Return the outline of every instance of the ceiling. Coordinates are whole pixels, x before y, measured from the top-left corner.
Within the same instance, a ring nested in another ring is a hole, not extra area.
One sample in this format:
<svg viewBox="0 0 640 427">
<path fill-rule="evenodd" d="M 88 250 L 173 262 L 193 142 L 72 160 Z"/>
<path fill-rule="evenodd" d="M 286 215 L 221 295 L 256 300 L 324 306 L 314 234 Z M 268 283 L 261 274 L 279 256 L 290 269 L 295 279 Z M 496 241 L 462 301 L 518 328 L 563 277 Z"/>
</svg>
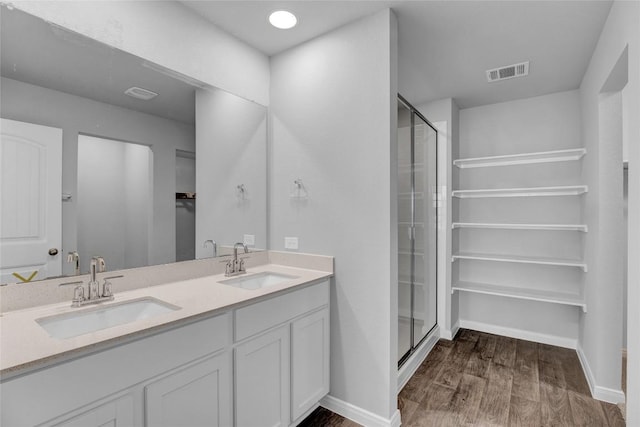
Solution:
<svg viewBox="0 0 640 427">
<path fill-rule="evenodd" d="M 564 1 L 358 1 L 182 1 L 183 4 L 221 28 L 270 56 L 274 55 L 347 23 L 389 7 L 397 14 L 399 26 L 399 87 L 402 94 L 415 104 L 451 97 L 455 99 L 460 108 L 464 108 L 524 98 L 578 88 L 588 64 L 611 6 L 611 1 L 574 0 Z M 485 70 L 530 60 L 530 74 L 526 77 L 487 84 Z M 298 16 L 298 25 L 290 30 L 277 30 L 269 25 L 267 18 L 271 11 L 287 9 Z"/>
<path fill-rule="evenodd" d="M 44 21 L 14 9 L 2 8 L 0 43 L 0 73 L 4 77 L 141 112 L 192 124 L 195 122 L 195 88 L 187 83 L 164 74 L 160 68 L 135 56 L 107 46 L 80 35 L 49 24 Z M 157 97 L 148 102 L 125 96 L 124 91 L 134 85 L 158 93 Z"/>
</svg>

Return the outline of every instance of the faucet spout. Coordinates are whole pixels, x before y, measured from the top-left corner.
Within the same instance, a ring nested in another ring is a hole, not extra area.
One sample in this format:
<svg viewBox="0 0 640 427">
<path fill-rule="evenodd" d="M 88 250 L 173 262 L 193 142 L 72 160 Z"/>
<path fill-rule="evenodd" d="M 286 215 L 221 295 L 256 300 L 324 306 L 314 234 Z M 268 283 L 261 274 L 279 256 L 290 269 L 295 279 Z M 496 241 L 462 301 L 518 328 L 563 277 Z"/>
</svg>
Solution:
<svg viewBox="0 0 640 427">
<path fill-rule="evenodd" d="M 103 258 L 99 256 L 95 256 L 91 258 L 90 267 L 89 298 L 89 300 L 99 298 L 100 296 L 99 288 L 99 284 L 97 280 L 97 273 L 106 271 L 106 264 Z"/>
<path fill-rule="evenodd" d="M 79 253 L 76 251 L 72 251 L 68 253 L 67 259 L 67 263 L 74 263 L 74 274 L 76 275 L 80 275 L 80 266 Z"/>
<path fill-rule="evenodd" d="M 203 245 L 203 248 L 206 248 L 208 245 L 208 243 L 211 243 L 213 250 L 213 256 L 214 258 L 217 257 L 217 244 L 215 240 L 209 239 L 207 241 L 206 239 Z"/>
<path fill-rule="evenodd" d="M 235 243 L 233 247 L 234 253 L 234 260 L 237 260 L 238 254 L 238 249 L 239 247 L 244 249 L 244 253 L 248 253 L 248 248 L 245 244 L 238 242 L 239 243 Z"/>
</svg>

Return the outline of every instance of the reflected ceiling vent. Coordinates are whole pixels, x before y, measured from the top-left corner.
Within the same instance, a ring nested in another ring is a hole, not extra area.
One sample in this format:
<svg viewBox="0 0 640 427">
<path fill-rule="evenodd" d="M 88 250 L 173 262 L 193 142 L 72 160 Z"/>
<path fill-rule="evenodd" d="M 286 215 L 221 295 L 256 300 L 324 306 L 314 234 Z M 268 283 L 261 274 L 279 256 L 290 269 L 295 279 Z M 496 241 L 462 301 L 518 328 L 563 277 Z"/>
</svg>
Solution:
<svg viewBox="0 0 640 427">
<path fill-rule="evenodd" d="M 125 94 L 134 98 L 143 100 L 147 101 L 154 98 L 159 95 L 154 92 L 142 88 L 136 87 L 131 87 L 124 92 Z"/>
<path fill-rule="evenodd" d="M 529 72 L 529 61 L 520 63 L 489 70 L 486 71 L 487 78 L 488 82 L 492 82 L 510 79 L 512 78 L 519 77 L 527 76 Z"/>
</svg>

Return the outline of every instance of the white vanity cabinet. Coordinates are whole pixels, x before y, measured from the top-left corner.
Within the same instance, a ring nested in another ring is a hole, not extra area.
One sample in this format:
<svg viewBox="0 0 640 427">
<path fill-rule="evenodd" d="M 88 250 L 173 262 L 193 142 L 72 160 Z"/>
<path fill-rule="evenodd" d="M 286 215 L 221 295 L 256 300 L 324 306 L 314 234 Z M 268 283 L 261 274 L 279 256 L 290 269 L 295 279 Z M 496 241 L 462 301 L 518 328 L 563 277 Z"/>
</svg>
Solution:
<svg viewBox="0 0 640 427">
<path fill-rule="evenodd" d="M 240 427 L 289 427 L 299 423 L 329 390 L 329 280 L 324 280 L 230 309 L 226 312 L 156 332 L 150 331 L 142 338 L 118 338 L 110 348 L 92 353 L 67 356 L 60 363 L 26 374 L 3 380 L 0 384 L 0 423 L 3 427 L 30 426 L 98 427 L 107 425 L 161 427 L 199 426 Z"/>
<path fill-rule="evenodd" d="M 231 313 L 227 312 L 139 339 L 125 341 L 111 348 L 60 363 L 25 375 L 2 381 L 0 388 L 0 425 L 9 427 L 20 426 L 69 426 L 96 427 L 106 425 L 141 426 L 150 421 L 157 425 L 166 425 L 165 420 L 174 421 L 163 414 L 166 408 L 159 408 L 164 404 L 175 407 L 183 405 L 193 411 L 194 403 L 207 401 L 206 413 L 200 413 L 201 407 L 194 411 L 193 419 L 201 419 L 209 415 L 211 406 L 217 405 L 221 425 L 230 425 L 232 410 L 231 396 L 232 392 L 230 347 L 231 343 Z M 201 393 L 204 388 L 217 385 L 219 401 L 213 402 Z"/>
<path fill-rule="evenodd" d="M 236 427 L 284 427 L 298 424 L 329 391 L 329 284 L 327 280 L 298 290 L 239 309 L 234 312 L 235 322 L 234 376 L 235 388 Z"/>
</svg>

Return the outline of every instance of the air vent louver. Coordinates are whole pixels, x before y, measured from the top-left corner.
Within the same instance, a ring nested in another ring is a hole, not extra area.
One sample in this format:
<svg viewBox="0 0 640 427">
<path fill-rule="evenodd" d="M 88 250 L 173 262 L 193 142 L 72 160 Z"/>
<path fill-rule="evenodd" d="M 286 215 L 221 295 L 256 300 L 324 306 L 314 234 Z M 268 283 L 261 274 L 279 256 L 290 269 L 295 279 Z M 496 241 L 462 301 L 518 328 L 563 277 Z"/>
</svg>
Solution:
<svg viewBox="0 0 640 427">
<path fill-rule="evenodd" d="M 496 69 L 488 70 L 486 72 L 488 82 L 492 82 L 514 78 L 528 75 L 529 69 L 529 61 L 521 63 L 497 68 Z"/>
<path fill-rule="evenodd" d="M 145 100 L 149 100 L 154 98 L 159 95 L 158 94 L 154 92 L 142 88 L 136 87 L 132 87 L 123 92 L 127 95 L 138 99 Z"/>
</svg>

